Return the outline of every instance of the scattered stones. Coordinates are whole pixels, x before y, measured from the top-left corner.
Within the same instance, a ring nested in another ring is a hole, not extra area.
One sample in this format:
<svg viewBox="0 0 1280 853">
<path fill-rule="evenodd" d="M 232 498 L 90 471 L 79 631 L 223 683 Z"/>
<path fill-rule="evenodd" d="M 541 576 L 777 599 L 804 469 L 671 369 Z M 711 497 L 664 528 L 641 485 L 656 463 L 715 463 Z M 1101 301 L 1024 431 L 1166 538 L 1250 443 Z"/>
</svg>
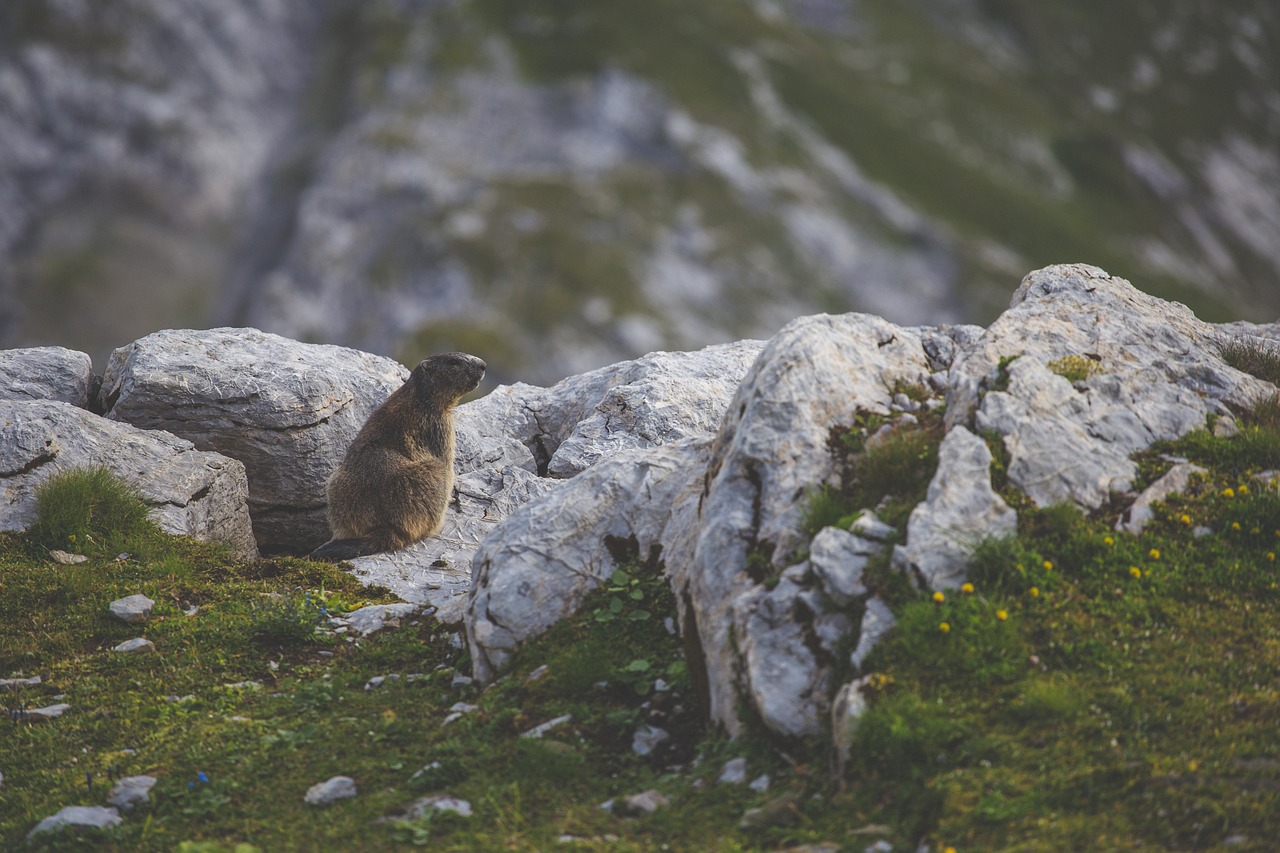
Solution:
<svg viewBox="0 0 1280 853">
<path fill-rule="evenodd" d="M 479 706 L 472 704 L 461 702 L 457 702 L 449 708 L 450 712 L 440 725 L 446 726 L 468 714 L 475 712 Z"/>
<path fill-rule="evenodd" d="M 471 802 L 446 794 L 434 794 L 419 799 L 410 804 L 403 813 L 387 818 L 392 821 L 402 821 L 421 820 L 437 813 L 449 813 L 464 817 L 471 817 L 473 813 Z"/>
<path fill-rule="evenodd" d="M 363 637 L 385 628 L 400 626 L 401 621 L 419 612 L 421 608 L 420 605 L 405 603 L 379 605 L 368 605 L 339 617 L 332 618 L 331 622 L 338 625 L 345 625 L 356 631 Z"/>
<path fill-rule="evenodd" d="M 148 639 L 140 637 L 124 641 L 113 648 L 112 651 L 119 653 L 135 654 L 142 653 L 154 653 L 156 649 L 155 645 Z"/>
<path fill-rule="evenodd" d="M 126 777 L 118 780 L 111 790 L 107 802 L 118 809 L 123 810 L 131 810 L 138 805 L 149 801 L 149 792 L 158 780 L 154 777 L 145 775 Z"/>
<path fill-rule="evenodd" d="M 14 678 L 0 679 L 0 689 L 17 690 L 23 687 L 40 685 L 42 682 L 42 677 L 38 675 L 26 678 L 18 677 Z"/>
<path fill-rule="evenodd" d="M 39 708 L 17 711 L 18 719 L 34 723 L 51 720 L 61 716 L 72 707 L 68 703 L 59 703 L 54 705 Z"/>
<path fill-rule="evenodd" d="M 111 602 L 109 606 L 110 612 L 117 618 L 127 623 L 138 624 L 146 622 L 156 602 L 142 594 L 133 594 Z"/>
<path fill-rule="evenodd" d="M 394 673 L 384 676 L 375 676 L 369 679 L 363 687 L 366 693 L 382 685 L 388 681 L 398 681 L 401 677 L 399 673 Z"/>
<path fill-rule="evenodd" d="M 662 793 L 654 788 L 640 793 L 609 801 L 601 806 L 616 815 L 623 817 L 644 817 L 654 814 L 658 809 L 670 806 L 670 800 Z"/>
<path fill-rule="evenodd" d="M 303 800 L 308 804 L 318 806 L 326 806 L 342 799 L 355 797 L 357 793 L 356 785 L 353 779 L 347 776 L 338 775 L 310 787 Z"/>
<path fill-rule="evenodd" d="M 635 754 L 642 757 L 648 756 L 660 745 L 670 739 L 670 733 L 663 729 L 652 725 L 645 724 L 640 726 L 634 733 L 632 743 L 632 749 Z"/>
<path fill-rule="evenodd" d="M 741 784 L 745 782 L 746 774 L 747 761 L 745 757 L 737 757 L 726 762 L 716 782 L 726 784 Z"/>
<path fill-rule="evenodd" d="M 77 565 L 87 562 L 89 558 L 85 555 L 71 553 L 63 550 L 54 549 L 49 552 L 52 559 L 56 562 L 63 565 Z"/>
<path fill-rule="evenodd" d="M 766 773 L 759 776 L 748 785 L 749 789 L 758 794 L 767 792 L 771 784 L 771 777 Z"/>
<path fill-rule="evenodd" d="M 871 510 L 864 510 L 853 522 L 850 529 L 852 533 L 858 536 L 880 542 L 888 542 L 897 537 L 897 530 L 883 521 Z"/>
<path fill-rule="evenodd" d="M 520 736 L 528 738 L 541 738 L 545 733 L 569 722 L 572 720 L 572 714 L 566 714 L 549 720 L 526 731 Z"/>
<path fill-rule="evenodd" d="M 45 832 L 67 829 L 78 831 L 93 829 L 105 829 L 121 824 L 122 820 L 117 809 L 113 807 L 91 806 L 67 806 L 55 814 L 40 821 L 28 834 L 28 839 Z"/>
</svg>

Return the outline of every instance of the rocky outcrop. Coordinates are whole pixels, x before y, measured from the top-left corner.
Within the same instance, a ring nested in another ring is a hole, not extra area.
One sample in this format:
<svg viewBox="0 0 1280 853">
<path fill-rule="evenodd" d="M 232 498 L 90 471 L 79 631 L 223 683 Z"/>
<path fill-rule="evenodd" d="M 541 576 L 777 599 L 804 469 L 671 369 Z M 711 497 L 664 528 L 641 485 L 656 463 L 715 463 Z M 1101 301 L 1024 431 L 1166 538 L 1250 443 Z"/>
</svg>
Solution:
<svg viewBox="0 0 1280 853">
<path fill-rule="evenodd" d="M 165 430 L 188 440 L 198 448 L 224 454 L 243 463 L 249 482 L 249 508 L 257 541 L 263 550 L 307 552 L 328 539 L 324 485 L 368 415 L 408 377 L 405 367 L 389 359 L 340 347 L 304 344 L 251 329 L 216 329 L 205 331 L 170 330 L 155 333 L 114 351 L 103 378 L 100 402 L 107 418 L 150 430 Z"/>
<path fill-rule="evenodd" d="M 512 514 L 481 546 L 475 564 L 475 589 L 465 617 L 477 675 L 492 678 L 516 646 L 567 613 L 615 564 L 608 545 L 626 537 L 642 559 L 661 559 L 675 591 L 687 647 L 697 658 L 712 719 L 732 733 L 740 731 L 739 700 L 772 731 L 789 736 L 812 736 L 832 714 L 830 696 L 843 696 L 835 714 L 846 728 L 857 687 L 830 683 L 837 650 L 855 640 L 854 672 L 894 621 L 892 612 L 859 582 L 864 563 L 893 547 L 893 565 L 927 589 L 957 586 L 964 580 L 969 552 L 985 537 L 1012 534 L 1017 517 L 991 486 L 992 441 L 1005 456 L 1009 483 L 1041 505 L 1067 500 L 1089 510 L 1133 502 L 1134 452 L 1204 425 L 1207 417 L 1247 407 L 1275 388 L 1224 363 L 1216 344 L 1234 331 L 1200 322 L 1184 308 L 1152 298 L 1094 267 L 1068 265 L 1040 270 L 1027 276 L 1006 313 L 986 330 L 969 327 L 902 328 L 866 315 L 806 317 L 791 324 L 766 345 L 739 387 L 715 435 L 649 451 L 639 447 L 608 456 Z M 901 530 L 887 530 L 868 516 L 848 531 L 827 528 L 810 542 L 799 530 L 807 491 L 838 477 L 827 443 L 833 429 L 848 427 L 859 412 L 888 416 L 919 404 L 894 391 L 909 384 L 934 395 L 923 406 L 948 405 L 938 466 L 926 496 Z"/>
<path fill-rule="evenodd" d="M 81 467 L 104 466 L 137 488 L 151 507 L 151 516 L 166 532 L 225 542 L 240 556 L 256 555 L 246 502 L 248 485 L 242 463 L 215 453 L 200 451 L 190 442 L 163 431 L 140 429 L 103 418 L 66 403 L 42 401 L 24 402 L 0 401 L 0 431 L 5 439 L 0 448 L 0 529 L 25 529 L 35 521 L 35 490 L 55 472 Z"/>
</svg>

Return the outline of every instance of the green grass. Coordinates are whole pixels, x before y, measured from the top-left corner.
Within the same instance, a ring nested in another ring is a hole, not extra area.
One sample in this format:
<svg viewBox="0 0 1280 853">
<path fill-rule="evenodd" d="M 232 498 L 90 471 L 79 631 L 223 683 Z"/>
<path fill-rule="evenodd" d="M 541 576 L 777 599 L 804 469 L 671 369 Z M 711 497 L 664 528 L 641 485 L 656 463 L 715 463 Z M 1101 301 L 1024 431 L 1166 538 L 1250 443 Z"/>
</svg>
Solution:
<svg viewBox="0 0 1280 853">
<path fill-rule="evenodd" d="M 136 489 L 116 477 L 105 466 L 67 471 L 54 475 L 36 489 L 38 519 L 30 532 L 31 543 L 38 549 L 56 549 L 99 556 L 112 556 L 130 548 L 145 548 L 148 541 L 154 541 L 160 530 L 147 518 L 148 506 Z"/>
<path fill-rule="evenodd" d="M 1280 386 L 1280 346 L 1252 338 L 1232 338 L 1219 344 L 1219 353 L 1226 362 L 1237 369 Z"/>
</svg>

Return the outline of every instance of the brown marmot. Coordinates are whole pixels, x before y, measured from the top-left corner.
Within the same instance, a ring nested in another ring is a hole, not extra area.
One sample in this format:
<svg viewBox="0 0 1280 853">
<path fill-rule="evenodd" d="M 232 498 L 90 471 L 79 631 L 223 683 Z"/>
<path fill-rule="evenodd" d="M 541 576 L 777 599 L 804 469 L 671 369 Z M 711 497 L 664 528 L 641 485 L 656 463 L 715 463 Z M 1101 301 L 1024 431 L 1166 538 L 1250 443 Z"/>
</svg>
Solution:
<svg viewBox="0 0 1280 853">
<path fill-rule="evenodd" d="M 440 530 L 453 487 L 455 438 L 453 409 L 461 397 L 478 386 L 487 366 L 483 360 L 461 352 L 432 355 L 418 364 L 404 384 L 370 415 L 327 484 L 327 516 L 333 538 L 312 552 L 311 558 L 338 561 L 369 554 L 401 549 Z"/>
</svg>

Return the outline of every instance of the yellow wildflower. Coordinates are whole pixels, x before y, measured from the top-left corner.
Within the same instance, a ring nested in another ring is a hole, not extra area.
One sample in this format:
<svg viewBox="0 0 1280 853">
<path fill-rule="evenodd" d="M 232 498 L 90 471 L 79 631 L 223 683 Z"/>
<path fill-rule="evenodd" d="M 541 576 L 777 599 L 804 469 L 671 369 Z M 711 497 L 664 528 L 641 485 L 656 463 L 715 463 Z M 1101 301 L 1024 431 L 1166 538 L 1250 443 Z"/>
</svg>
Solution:
<svg viewBox="0 0 1280 853">
<path fill-rule="evenodd" d="M 1002 609 L 996 611 L 996 618 L 1001 621 L 1007 620 L 1008 616 L 1007 611 Z"/>
<path fill-rule="evenodd" d="M 1110 546 L 1114 544 L 1114 538 L 1108 536 L 1103 539 L 1105 545 Z"/>
<path fill-rule="evenodd" d="M 1155 548 L 1151 548 L 1148 553 L 1149 558 L 1153 560 L 1160 560 L 1160 551 Z"/>
<path fill-rule="evenodd" d="M 1050 560 L 1045 560 L 1042 565 L 1046 571 L 1053 571 L 1053 564 Z"/>
<path fill-rule="evenodd" d="M 1235 495 L 1234 490 L 1229 487 L 1224 489 L 1223 489 L 1221 493 L 1223 497 L 1229 498 L 1233 498 Z"/>
<path fill-rule="evenodd" d="M 1248 486 L 1242 483 L 1236 490 L 1239 495 L 1248 495 L 1249 491 Z"/>
<path fill-rule="evenodd" d="M 1266 559 L 1269 561 L 1274 561 L 1276 556 L 1274 552 L 1268 552 L 1266 555 Z"/>
<path fill-rule="evenodd" d="M 947 633 L 951 630 L 949 623 L 945 622 L 941 622 L 939 625 L 939 630 L 943 633 Z"/>
<path fill-rule="evenodd" d="M 1135 578 L 1140 578 L 1142 574 L 1141 570 L 1135 566 L 1131 566 L 1129 570 L 1130 575 Z"/>
<path fill-rule="evenodd" d="M 961 592 L 965 594 L 974 594 L 974 587 L 972 583 L 965 582 L 961 588 Z"/>
<path fill-rule="evenodd" d="M 945 595 L 940 591 L 936 591 L 933 594 L 932 599 L 935 603 L 942 604 L 945 600 Z"/>
<path fill-rule="evenodd" d="M 1034 586 L 1030 588 L 1029 593 L 1032 597 L 1038 597 L 1040 593 L 1039 588 Z"/>
<path fill-rule="evenodd" d="M 1231 526 L 1232 530 L 1238 532 L 1241 528 L 1239 522 L 1233 522 Z"/>
<path fill-rule="evenodd" d="M 1185 513 L 1181 515 L 1179 520 L 1185 525 L 1191 525 L 1192 521 L 1191 517 Z"/>
</svg>

